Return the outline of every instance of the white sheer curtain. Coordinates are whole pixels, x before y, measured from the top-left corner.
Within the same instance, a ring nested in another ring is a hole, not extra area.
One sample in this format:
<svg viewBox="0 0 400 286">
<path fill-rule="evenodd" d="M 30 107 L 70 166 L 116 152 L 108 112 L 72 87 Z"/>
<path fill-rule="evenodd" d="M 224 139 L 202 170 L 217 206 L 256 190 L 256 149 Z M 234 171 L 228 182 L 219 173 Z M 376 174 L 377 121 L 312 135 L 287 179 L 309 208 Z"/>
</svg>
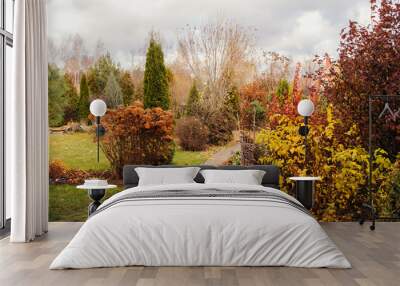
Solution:
<svg viewBox="0 0 400 286">
<path fill-rule="evenodd" d="M 10 242 L 28 242 L 47 231 L 48 225 L 48 114 L 47 106 L 48 102 L 47 49 L 47 27 L 46 0 L 16 0 L 15 5 L 15 18 L 13 88 L 12 98 L 6 98 L 6 122 L 7 126 L 6 131 L 6 187 L 11 188 L 11 233 Z"/>
</svg>

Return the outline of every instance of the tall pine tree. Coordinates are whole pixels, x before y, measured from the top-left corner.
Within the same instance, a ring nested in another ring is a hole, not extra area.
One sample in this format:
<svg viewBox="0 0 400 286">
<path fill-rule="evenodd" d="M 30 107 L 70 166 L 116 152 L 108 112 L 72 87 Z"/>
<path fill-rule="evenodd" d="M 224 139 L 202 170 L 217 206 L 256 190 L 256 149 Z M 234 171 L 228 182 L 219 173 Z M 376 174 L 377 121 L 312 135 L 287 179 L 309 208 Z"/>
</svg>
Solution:
<svg viewBox="0 0 400 286">
<path fill-rule="evenodd" d="M 190 90 L 188 99 L 186 105 L 186 114 L 191 116 L 195 115 L 196 109 L 198 106 L 200 99 L 200 95 L 196 85 L 195 81 L 194 81 Z"/>
<path fill-rule="evenodd" d="M 79 97 L 78 92 L 74 84 L 73 78 L 71 74 L 67 73 L 64 74 L 65 90 L 65 95 L 64 93 L 66 107 L 65 105 L 64 110 L 64 122 L 67 123 L 71 121 L 78 121 L 79 119 Z"/>
<path fill-rule="evenodd" d="M 55 64 L 49 64 L 48 67 L 48 113 L 49 125 L 52 127 L 60 126 L 64 123 L 63 120 L 65 104 L 65 96 L 64 98 L 65 90 L 65 83 L 60 70 Z"/>
<path fill-rule="evenodd" d="M 114 74 L 112 73 L 108 76 L 107 82 L 104 91 L 105 97 L 107 104 L 110 108 L 115 108 L 121 105 L 123 105 L 123 95 L 121 89 Z"/>
<path fill-rule="evenodd" d="M 135 89 L 130 73 L 126 71 L 122 73 L 119 79 L 119 83 L 123 97 L 123 104 L 126 106 L 130 105 L 132 103 L 134 96 L 134 87 Z"/>
<path fill-rule="evenodd" d="M 100 57 L 90 68 L 87 73 L 86 79 L 88 83 L 90 94 L 94 95 L 97 97 L 103 97 L 104 93 L 105 87 L 109 78 L 110 74 L 114 74 L 118 79 L 120 74 L 119 66 L 112 60 L 111 56 L 108 52 L 107 54 Z"/>
<path fill-rule="evenodd" d="M 80 84 L 80 88 L 79 107 L 79 116 L 80 120 L 88 121 L 89 109 L 89 89 L 86 76 L 84 73 L 81 78 Z"/>
<path fill-rule="evenodd" d="M 285 79 L 281 79 L 278 84 L 277 91 L 276 89 L 276 94 L 278 97 L 280 105 L 282 106 L 287 98 L 288 98 L 290 90 L 290 87 L 288 81 Z"/>
<path fill-rule="evenodd" d="M 225 97 L 225 108 L 229 114 L 230 114 L 236 119 L 238 118 L 240 109 L 240 98 L 238 89 L 235 85 L 231 85 L 229 88 Z"/>
<path fill-rule="evenodd" d="M 170 102 L 168 84 L 167 72 L 166 68 L 164 64 L 164 58 L 161 46 L 161 44 L 155 40 L 154 36 L 152 34 L 146 56 L 146 60 L 144 78 L 144 97 L 143 99 L 145 108 L 160 107 L 166 110 L 170 108 Z"/>
</svg>

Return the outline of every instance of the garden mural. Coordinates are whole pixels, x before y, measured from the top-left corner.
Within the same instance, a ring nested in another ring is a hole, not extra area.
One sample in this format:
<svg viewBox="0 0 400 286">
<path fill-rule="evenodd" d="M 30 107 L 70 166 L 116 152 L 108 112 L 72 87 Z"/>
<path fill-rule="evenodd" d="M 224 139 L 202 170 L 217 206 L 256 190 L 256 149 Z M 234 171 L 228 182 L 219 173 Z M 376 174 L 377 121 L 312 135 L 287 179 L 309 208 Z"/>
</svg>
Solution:
<svg viewBox="0 0 400 286">
<path fill-rule="evenodd" d="M 290 193 L 294 187 L 289 176 L 311 174 L 323 178 L 317 185 L 316 202 L 312 212 L 321 221 L 354 220 L 360 216 L 360 206 L 368 200 L 368 174 L 369 170 L 368 143 L 368 99 L 370 95 L 400 95 L 400 4 L 391 0 L 375 1 L 371 0 L 371 23 L 367 26 L 359 24 L 351 19 L 341 32 L 337 58 L 326 54 L 317 55 L 312 61 L 296 62 L 286 55 L 275 52 L 257 52 L 253 44 L 255 35 L 252 30 L 225 18 L 216 19 L 201 26 L 186 26 L 178 32 L 176 56 L 173 61 L 166 61 L 163 47 L 162 34 L 150 30 L 147 40 L 142 39 L 146 49 L 144 64 L 128 68 L 115 60 L 100 41 L 92 55 L 85 47 L 85 40 L 77 34 L 70 37 L 59 46 L 49 39 L 50 203 L 50 220 L 80 221 L 86 219 L 86 207 L 89 201 L 85 192 L 76 190 L 75 185 L 90 177 L 102 177 L 121 185 L 122 167 L 126 164 L 171 164 L 182 165 L 205 164 L 275 164 L 281 168 L 281 189 Z M 389 100 L 394 110 L 372 120 L 374 153 L 372 180 L 376 207 L 380 215 L 397 214 L 400 204 L 400 100 L 383 97 L 373 101 L 374 113 L 379 114 Z M 99 164 L 96 159 L 94 120 L 89 111 L 90 101 L 99 97 L 107 103 L 108 111 L 101 121 L 106 131 L 100 141 L 101 151 Z M 297 131 L 304 121 L 297 111 L 297 103 L 306 97 L 314 101 L 315 111 L 310 120 L 309 149 L 306 163 L 303 137 Z M 121 189 L 108 192 L 109 196 Z"/>
</svg>

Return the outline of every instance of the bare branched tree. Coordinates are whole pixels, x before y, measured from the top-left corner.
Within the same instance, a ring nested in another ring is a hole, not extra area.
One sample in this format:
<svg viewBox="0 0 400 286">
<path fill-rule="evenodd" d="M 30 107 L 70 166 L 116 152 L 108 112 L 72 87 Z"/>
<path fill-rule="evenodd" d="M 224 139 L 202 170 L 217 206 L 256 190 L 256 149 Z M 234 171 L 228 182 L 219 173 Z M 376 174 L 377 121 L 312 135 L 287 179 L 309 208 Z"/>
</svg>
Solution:
<svg viewBox="0 0 400 286">
<path fill-rule="evenodd" d="M 248 66 L 253 48 L 252 34 L 250 29 L 245 29 L 236 24 L 226 20 L 219 20 L 216 22 L 207 24 L 200 27 L 194 27 L 188 26 L 184 29 L 182 34 L 179 39 L 179 55 L 182 59 L 198 82 L 203 85 L 203 100 L 207 100 L 210 107 L 219 107 L 223 102 L 229 82 L 237 80 L 236 76 L 243 73 L 238 72 L 241 66 Z"/>
<path fill-rule="evenodd" d="M 104 42 L 100 39 L 98 39 L 96 43 L 95 51 L 94 55 L 94 59 L 95 61 L 99 59 L 99 58 L 103 56 L 107 53 Z"/>
<path fill-rule="evenodd" d="M 291 59 L 285 56 L 275 52 L 263 52 L 264 64 L 266 68 L 262 75 L 263 82 L 268 94 L 273 93 L 276 89 L 278 85 L 280 80 L 285 79 L 289 80 L 290 76 L 290 71 Z"/>
<path fill-rule="evenodd" d="M 81 72 L 87 69 L 93 62 L 93 57 L 89 56 L 89 54 L 86 48 L 85 43 L 81 36 L 77 32 L 77 34 L 65 36 L 58 48 L 58 55 L 61 61 L 64 65 L 63 70 L 72 76 L 73 82 L 78 87 L 80 80 Z"/>
<path fill-rule="evenodd" d="M 56 44 L 52 38 L 48 37 L 48 62 L 53 64 L 57 64 L 59 60 L 60 51 L 59 50 Z"/>
</svg>

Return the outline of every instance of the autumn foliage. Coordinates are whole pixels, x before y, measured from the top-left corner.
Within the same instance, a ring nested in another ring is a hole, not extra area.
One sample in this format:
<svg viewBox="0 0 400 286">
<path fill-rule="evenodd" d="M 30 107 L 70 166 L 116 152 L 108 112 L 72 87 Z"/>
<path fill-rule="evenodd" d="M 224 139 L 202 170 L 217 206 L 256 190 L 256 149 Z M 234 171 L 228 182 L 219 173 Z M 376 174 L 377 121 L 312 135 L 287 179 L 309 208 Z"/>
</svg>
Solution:
<svg viewBox="0 0 400 286">
<path fill-rule="evenodd" d="M 120 107 L 114 110 L 109 110 L 106 115 L 102 118 L 102 124 L 107 131 L 101 140 L 101 147 L 105 155 L 111 164 L 112 170 L 115 175 L 119 177 L 122 175 L 122 169 L 124 165 L 131 164 L 147 164 L 152 165 L 167 164 L 171 162 L 174 151 L 173 132 L 173 117 L 171 113 L 158 108 L 144 109 L 143 104 L 137 101 L 133 105 L 126 107 Z"/>
<path fill-rule="evenodd" d="M 184 117 L 179 120 L 176 127 L 176 134 L 179 139 L 179 143 L 183 150 L 192 151 L 201 151 L 206 149 L 207 147 L 209 131 L 207 127 L 200 120 L 195 117 L 189 116 L 191 117 Z"/>
<path fill-rule="evenodd" d="M 365 147 L 368 141 L 368 96 L 373 95 L 383 95 L 387 94 L 396 95 L 400 94 L 400 54 L 399 50 L 400 42 L 400 5 L 393 0 L 382 0 L 378 5 L 376 0 L 371 0 L 371 15 L 372 23 L 367 26 L 363 26 L 353 21 L 342 31 L 339 49 L 339 59 L 331 65 L 329 81 L 324 82 L 324 93 L 328 100 L 335 105 L 335 115 L 342 119 L 345 129 L 354 123 L 358 124 Z M 376 136 L 373 141 L 392 154 L 392 159 L 400 150 L 400 129 L 398 124 L 389 117 L 380 122 L 375 119 L 373 132 Z M 374 102 L 374 114 L 379 113 L 384 104 L 384 100 Z M 399 100 L 396 100 L 398 106 Z"/>
<path fill-rule="evenodd" d="M 50 183 L 55 184 L 67 184 L 76 185 L 83 184 L 86 179 L 95 178 L 110 179 L 114 179 L 110 171 L 108 170 L 103 171 L 89 170 L 84 170 L 68 168 L 63 161 L 57 160 L 52 160 L 49 165 L 49 175 Z"/>
<path fill-rule="evenodd" d="M 396 95 L 400 97 L 400 54 L 398 50 L 400 43 L 400 5 L 390 0 L 382 0 L 378 5 L 376 1 L 371 1 L 372 24 L 366 27 L 351 21 L 348 27 L 342 31 L 338 60 L 334 61 L 327 55 L 323 57 L 317 57 L 315 62 L 319 67 L 314 73 L 302 75 L 300 63 L 296 65 L 291 91 L 287 89 L 283 83 L 273 92 L 266 95 L 269 99 L 266 104 L 267 120 L 256 137 L 256 144 L 261 154 L 257 159 L 260 164 L 276 164 L 281 170 L 281 190 L 291 193 L 294 186 L 288 177 L 310 173 L 323 179 L 318 183 L 313 214 L 322 221 L 353 220 L 359 216 L 362 203 L 369 202 L 368 179 L 369 170 L 368 137 L 369 95 Z M 386 101 L 390 101 L 392 107 L 396 113 L 400 100 L 384 98 L 373 101 L 373 133 L 374 153 L 372 165 L 372 187 L 375 207 L 380 216 L 391 215 L 398 212 L 399 202 L 400 127 L 397 120 L 387 116 L 377 119 Z M 297 113 L 297 103 L 306 96 L 314 102 L 316 109 L 310 120 L 309 148 L 308 159 L 305 163 L 304 138 L 297 132 L 303 120 Z M 253 85 L 251 96 L 261 93 L 264 88 L 261 84 Z M 247 110 L 248 106 L 244 106 L 243 110 Z"/>
<path fill-rule="evenodd" d="M 301 119 L 292 119 L 285 115 L 276 115 L 276 120 L 280 123 L 275 129 L 267 128 L 261 131 L 255 140 L 262 149 L 262 154 L 259 158 L 259 164 L 273 164 L 279 167 L 281 172 L 281 189 L 286 192 L 292 193 L 294 185 L 288 178 L 294 175 L 305 175 L 307 169 L 315 176 L 319 176 L 322 180 L 317 183 L 316 201 L 313 211 L 317 218 L 324 221 L 351 220 L 358 218 L 361 204 L 368 200 L 367 184 L 368 164 L 368 151 L 360 145 L 352 144 L 359 135 L 358 129 L 353 125 L 344 135 L 344 140 L 340 143 L 335 136 L 336 128 L 343 128 L 344 123 L 334 118 L 332 105 L 327 110 L 324 124 L 312 124 L 309 137 L 310 157 L 306 166 L 304 152 L 303 137 L 297 132 Z M 388 155 L 384 150 L 378 149 L 375 153 L 373 177 L 373 189 L 376 190 L 375 203 L 380 214 L 386 214 L 392 212 L 397 200 L 389 198 L 393 192 L 393 186 L 389 186 L 391 181 L 389 174 L 396 169 L 396 165 L 389 160 Z"/>
<path fill-rule="evenodd" d="M 267 94 L 266 90 L 261 81 L 257 80 L 253 82 L 244 86 L 240 91 L 240 124 L 242 129 L 252 129 L 255 127 L 252 125 L 259 125 L 262 123 L 265 116 L 265 108 L 267 105 Z"/>
</svg>

